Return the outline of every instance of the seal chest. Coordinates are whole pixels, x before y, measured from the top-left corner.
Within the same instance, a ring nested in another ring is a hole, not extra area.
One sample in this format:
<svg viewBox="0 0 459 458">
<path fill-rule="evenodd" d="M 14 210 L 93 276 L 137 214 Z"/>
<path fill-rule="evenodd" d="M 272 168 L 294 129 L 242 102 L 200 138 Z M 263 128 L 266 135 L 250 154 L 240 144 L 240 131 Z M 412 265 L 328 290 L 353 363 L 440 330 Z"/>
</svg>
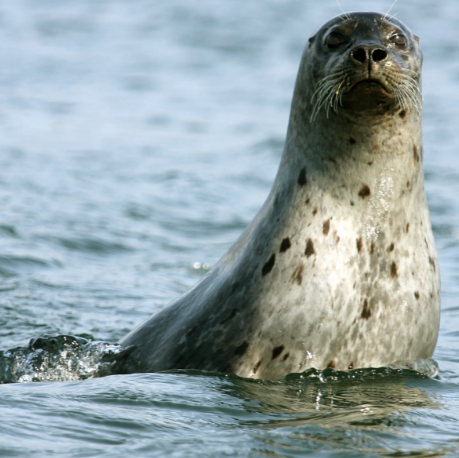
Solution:
<svg viewBox="0 0 459 458">
<path fill-rule="evenodd" d="M 309 41 L 303 54 L 295 87 L 287 136 L 279 171 L 269 197 L 252 223 L 232 248 L 194 288 L 125 336 L 119 343 L 131 347 L 131 357 L 122 370 L 126 372 L 193 368 L 235 373 L 245 377 L 276 379 L 311 367 L 344 369 L 386 365 L 398 360 L 413 360 L 432 357 L 438 335 L 440 303 L 439 270 L 423 184 L 420 77 L 422 56 L 417 38 L 399 20 L 385 18 L 379 13 L 352 13 L 329 20 Z"/>
</svg>

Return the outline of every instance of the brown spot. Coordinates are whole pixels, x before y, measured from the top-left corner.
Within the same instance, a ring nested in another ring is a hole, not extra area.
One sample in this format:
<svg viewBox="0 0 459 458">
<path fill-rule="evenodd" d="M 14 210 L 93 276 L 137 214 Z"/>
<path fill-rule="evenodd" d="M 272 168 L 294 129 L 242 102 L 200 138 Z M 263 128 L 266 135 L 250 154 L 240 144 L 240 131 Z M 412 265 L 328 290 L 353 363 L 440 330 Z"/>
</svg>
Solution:
<svg viewBox="0 0 459 458">
<path fill-rule="evenodd" d="M 410 228 L 410 226 L 409 222 L 406 226 L 406 233 L 408 233 Z"/>
<path fill-rule="evenodd" d="M 262 276 L 264 276 L 269 273 L 272 269 L 275 263 L 275 254 L 272 254 L 271 256 L 262 269 Z"/>
<path fill-rule="evenodd" d="M 235 349 L 234 354 L 237 356 L 243 356 L 245 353 L 249 345 L 245 340 L 242 344 Z"/>
<path fill-rule="evenodd" d="M 362 248 L 362 238 L 358 238 L 357 240 L 356 238 L 356 245 L 358 253 L 360 253 Z"/>
<path fill-rule="evenodd" d="M 314 217 L 317 213 L 317 207 L 315 207 L 312 212 L 312 214 Z"/>
<path fill-rule="evenodd" d="M 303 263 L 301 263 L 294 270 L 290 279 L 291 284 L 298 283 L 296 284 L 301 285 L 304 272 L 304 267 L 305 267 Z"/>
<path fill-rule="evenodd" d="M 334 360 L 332 360 L 328 363 L 327 368 L 332 368 L 333 370 L 336 366 L 336 365 Z"/>
<path fill-rule="evenodd" d="M 284 361 L 288 359 L 289 355 L 289 353 L 286 353 L 283 358 L 282 361 Z"/>
<path fill-rule="evenodd" d="M 260 360 L 254 367 L 252 371 L 254 373 L 252 374 L 256 374 L 262 362 L 262 360 Z"/>
<path fill-rule="evenodd" d="M 363 184 L 358 194 L 359 197 L 363 199 L 364 199 L 370 195 L 371 193 L 369 186 L 365 184 Z"/>
<path fill-rule="evenodd" d="M 291 243 L 289 238 L 287 237 L 282 240 L 280 247 L 280 253 L 282 253 L 286 251 L 291 247 Z"/>
<path fill-rule="evenodd" d="M 370 167 L 373 163 L 373 161 L 371 161 L 367 163 Z"/>
<path fill-rule="evenodd" d="M 398 270 L 397 266 L 395 262 L 392 262 L 391 266 L 391 270 L 390 270 L 392 278 L 397 278 L 398 276 Z"/>
<path fill-rule="evenodd" d="M 391 243 L 387 249 L 388 252 L 390 252 L 394 251 L 394 243 Z"/>
<path fill-rule="evenodd" d="M 416 291 L 415 290 L 414 295 L 417 300 L 419 300 L 419 298 L 420 296 L 418 291 Z"/>
<path fill-rule="evenodd" d="M 285 347 L 283 346 L 285 345 L 283 345 L 273 348 L 272 353 L 272 360 L 276 359 L 283 351 Z"/>
<path fill-rule="evenodd" d="M 414 162 L 417 163 L 418 163 L 420 159 L 418 151 L 418 149 L 417 145 L 414 144 L 413 147 Z"/>
<path fill-rule="evenodd" d="M 303 186 L 307 184 L 306 169 L 304 168 L 303 167 L 300 171 L 297 182 L 300 186 Z"/>
<path fill-rule="evenodd" d="M 328 235 L 330 228 L 330 219 L 324 221 L 323 226 L 323 233 L 324 235 Z"/>
<path fill-rule="evenodd" d="M 404 119 L 406 117 L 406 113 L 407 114 L 405 109 L 399 112 L 399 114 L 400 118 Z"/>
<path fill-rule="evenodd" d="M 410 181 L 407 181 L 406 185 L 408 189 L 410 186 Z"/>
<path fill-rule="evenodd" d="M 354 201 L 350 201 L 350 205 L 353 206 L 354 206 Z"/>
<path fill-rule="evenodd" d="M 349 370 L 352 370 L 354 366 L 353 363 L 354 362 L 351 362 L 348 367 Z"/>
<path fill-rule="evenodd" d="M 379 149 L 379 145 L 374 145 L 373 147 L 373 151 L 378 151 Z"/>
<path fill-rule="evenodd" d="M 371 311 L 369 307 L 368 301 L 366 298 L 364 301 L 364 306 L 361 314 L 361 318 L 367 320 L 371 317 Z"/>
<path fill-rule="evenodd" d="M 432 267 L 435 272 L 436 270 L 435 262 L 432 257 L 429 256 L 429 262 Z"/>
<path fill-rule="evenodd" d="M 351 137 L 349 140 L 350 144 L 354 145 L 355 143 L 356 145 L 356 140 L 355 139 Z"/>
<path fill-rule="evenodd" d="M 316 254 L 315 252 L 313 243 L 311 239 L 307 239 L 306 244 L 305 255 L 309 258 L 311 255 Z"/>
<path fill-rule="evenodd" d="M 338 244 L 340 242 L 340 238 L 338 235 L 336 238 L 336 243 Z"/>
<path fill-rule="evenodd" d="M 308 205 L 310 203 L 310 199 L 308 197 L 305 202 L 305 205 Z"/>
<path fill-rule="evenodd" d="M 370 254 L 371 256 L 374 252 L 375 247 L 374 242 L 371 242 L 370 249 Z"/>
</svg>

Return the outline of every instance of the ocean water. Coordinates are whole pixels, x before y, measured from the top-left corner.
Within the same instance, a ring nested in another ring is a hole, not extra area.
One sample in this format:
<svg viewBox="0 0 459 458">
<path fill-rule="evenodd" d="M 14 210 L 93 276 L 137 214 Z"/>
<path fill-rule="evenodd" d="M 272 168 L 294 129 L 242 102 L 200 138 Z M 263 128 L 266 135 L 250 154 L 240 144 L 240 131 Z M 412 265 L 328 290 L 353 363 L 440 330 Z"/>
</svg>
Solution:
<svg viewBox="0 0 459 458">
<path fill-rule="evenodd" d="M 327 19 L 342 12 L 336 3 L 293 0 L 212 1 L 96 0 L 5 0 L 0 2 L 0 326 L 0 381 L 0 456 L 125 457 L 304 457 L 455 457 L 459 455 L 459 176 L 457 125 L 459 118 L 459 42 L 457 38 L 458 3 L 454 1 L 403 0 L 391 10 L 420 37 L 424 53 L 424 136 L 426 189 L 442 273 L 442 315 L 440 335 L 434 358 L 441 369 L 432 378 L 409 369 L 374 369 L 337 373 L 331 370 L 289 376 L 278 382 L 244 380 L 233 375 L 195 371 L 104 376 L 120 351 L 115 342 L 129 330 L 192 286 L 228 249 L 252 219 L 269 192 L 280 159 L 295 77 L 304 43 Z M 340 0 L 344 10 L 388 11 L 391 1 Z"/>
</svg>

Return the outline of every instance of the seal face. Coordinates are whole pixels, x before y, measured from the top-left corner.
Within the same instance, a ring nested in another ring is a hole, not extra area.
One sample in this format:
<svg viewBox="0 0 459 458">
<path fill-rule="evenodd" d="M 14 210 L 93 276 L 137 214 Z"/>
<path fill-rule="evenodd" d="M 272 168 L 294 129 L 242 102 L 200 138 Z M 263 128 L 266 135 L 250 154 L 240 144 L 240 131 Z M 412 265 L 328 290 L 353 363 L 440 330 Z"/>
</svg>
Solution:
<svg viewBox="0 0 459 458">
<path fill-rule="evenodd" d="M 337 109 L 338 104 L 368 114 L 373 109 L 377 115 L 385 110 L 396 107 L 406 108 L 411 105 L 420 112 L 422 98 L 419 82 L 422 58 L 417 38 L 404 26 L 398 21 L 378 18 L 378 20 L 368 14 L 351 14 L 348 19 L 344 19 L 336 23 L 336 19 L 326 24 L 310 41 L 309 58 L 314 69 L 313 78 L 318 81 L 313 97 L 314 104 L 313 119 L 322 107 Z"/>
<path fill-rule="evenodd" d="M 351 13 L 329 20 L 309 41 L 303 54 L 295 87 L 287 136 L 279 171 L 269 197 L 252 223 L 232 248 L 194 288 L 125 336 L 120 343 L 131 348 L 131 358 L 121 370 L 125 372 L 194 368 L 234 373 L 246 377 L 275 379 L 313 367 L 342 369 L 386 365 L 398 360 L 412 360 L 431 357 L 436 344 L 439 326 L 440 288 L 439 270 L 423 184 L 420 76 L 422 56 L 417 38 L 398 20 L 385 18 L 381 13 Z"/>
</svg>

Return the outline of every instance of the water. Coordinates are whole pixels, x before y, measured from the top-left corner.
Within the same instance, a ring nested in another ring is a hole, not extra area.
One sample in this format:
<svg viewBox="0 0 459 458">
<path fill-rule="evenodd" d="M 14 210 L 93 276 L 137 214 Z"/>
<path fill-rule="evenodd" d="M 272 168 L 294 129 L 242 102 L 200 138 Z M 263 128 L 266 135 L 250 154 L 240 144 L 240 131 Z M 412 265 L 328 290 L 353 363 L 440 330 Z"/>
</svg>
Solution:
<svg viewBox="0 0 459 458">
<path fill-rule="evenodd" d="M 47 370 L 35 372 L 22 365 L 21 381 L 42 380 L 38 382 L 0 385 L 0 456 L 86 457 L 97 456 L 246 457 L 459 456 L 458 364 L 459 164 L 454 155 L 459 145 L 456 126 L 459 115 L 459 44 L 456 31 L 459 3 L 404 0 L 392 9 L 421 39 L 424 52 L 424 132 L 426 187 L 442 273 L 442 317 L 439 343 L 434 356 L 441 369 L 437 378 L 398 368 L 344 374 L 331 371 L 289 376 L 280 382 L 257 382 L 222 374 L 177 371 L 170 373 L 103 376 L 120 354 L 114 343 L 134 326 L 194 284 L 223 255 L 254 216 L 267 195 L 278 166 L 287 123 L 291 95 L 303 43 L 326 20 L 340 11 L 335 2 L 257 0 L 224 2 L 201 1 L 99 0 L 19 0 L 0 2 L 0 318 L 0 349 L 20 348 L 25 358 L 38 358 Z M 388 10 L 391 1 L 340 1 L 346 10 Z M 57 338 L 60 360 L 40 335 L 82 336 L 65 340 Z"/>
</svg>

